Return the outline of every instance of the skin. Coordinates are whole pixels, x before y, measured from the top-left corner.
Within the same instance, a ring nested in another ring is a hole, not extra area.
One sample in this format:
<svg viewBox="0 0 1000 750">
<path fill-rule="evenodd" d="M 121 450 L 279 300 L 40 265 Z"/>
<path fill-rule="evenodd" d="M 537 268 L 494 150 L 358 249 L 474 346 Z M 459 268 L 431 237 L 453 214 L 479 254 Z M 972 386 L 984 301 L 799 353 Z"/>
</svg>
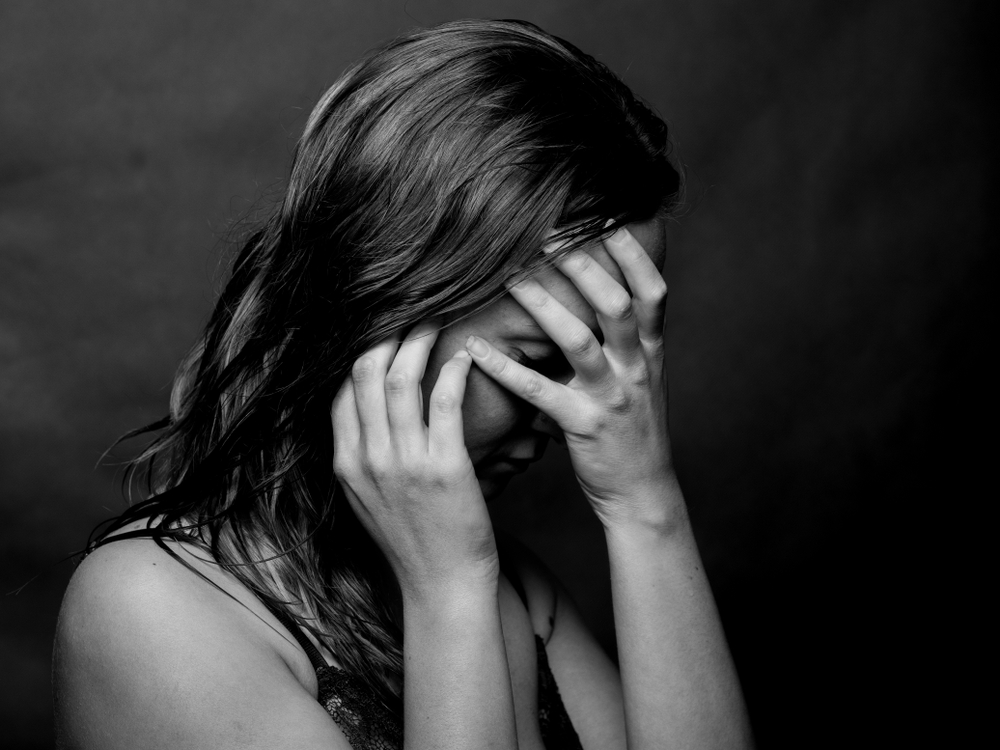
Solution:
<svg viewBox="0 0 1000 750">
<path fill-rule="evenodd" d="M 556 263 L 559 268 L 521 285 L 490 309 L 450 327 L 419 326 L 403 341 L 385 341 L 360 358 L 332 407 L 336 471 L 359 518 L 384 551 L 399 584 L 407 685 L 404 700 L 406 749 L 480 747 L 540 749 L 534 635 L 540 635 L 573 725 L 587 750 L 681 747 L 748 748 L 750 739 L 739 687 L 669 458 L 661 342 L 666 289 L 659 274 L 664 252 L 662 223 L 650 222 Z M 303 650 L 255 596 L 225 571 L 177 545 L 177 551 L 231 597 L 226 596 L 172 560 L 150 540 L 126 540 L 97 549 L 78 569 L 63 601 L 55 652 L 57 746 L 71 748 L 350 748 L 344 736 L 317 701 L 317 678 Z M 621 671 L 620 675 L 583 625 L 566 593 L 526 550 L 504 543 L 502 553 L 527 592 L 527 609 L 499 569 L 497 545 L 485 506 L 515 471 L 504 460 L 536 458 L 549 438 L 564 440 L 585 496 L 606 528 Z M 508 358 L 523 351 L 552 380 Z M 482 339 L 487 354 L 471 356 L 469 335 Z"/>
<path fill-rule="evenodd" d="M 486 500 L 496 499 L 513 475 L 541 457 L 550 439 L 564 440 L 559 426 L 538 409 L 516 396 L 480 369 L 473 368 L 466 382 L 463 409 L 465 443 Z M 540 328 L 531 314 L 510 295 L 506 295 L 491 306 L 442 330 L 430 355 L 422 382 L 422 391 L 427 401 L 445 363 L 464 347 L 469 335 L 478 336 L 506 355 L 544 373 L 556 382 L 567 382 L 573 374 L 559 348 Z M 588 326 L 599 340 L 603 337 L 595 311 L 572 282 L 556 269 L 546 269 L 534 278 L 567 309 Z M 630 232 L 650 256 L 658 272 L 662 272 L 666 254 L 665 224 L 661 218 L 630 225 Z M 602 243 L 586 247 L 586 251 L 617 282 L 627 289 L 624 274 Z M 507 463 L 506 459 L 514 459 L 516 464 Z"/>
<path fill-rule="evenodd" d="M 498 548 L 484 500 L 501 492 L 512 473 L 540 457 L 548 439 L 562 437 L 558 416 L 529 397 L 532 385 L 569 392 L 568 386 L 588 384 L 596 370 L 574 352 L 574 340 L 593 353 L 602 351 L 597 338 L 610 331 L 609 349 L 640 345 L 634 320 L 608 321 L 607 303 L 632 311 L 625 277 L 646 290 L 637 297 L 656 296 L 656 302 L 637 301 L 648 338 L 661 342 L 665 287 L 656 264 L 633 236 L 621 230 L 616 238 L 556 260 L 557 265 L 510 289 L 510 294 L 479 314 L 442 329 L 439 321 L 422 321 L 405 334 L 392 335 L 358 358 L 331 409 L 335 445 L 334 468 L 356 515 L 384 553 L 399 589 L 382 593 L 396 599 L 402 625 L 405 675 L 424 689 L 403 691 L 407 747 L 538 747 L 537 710 L 532 701 L 536 671 L 530 664 L 533 623 L 526 623 L 500 571 Z M 613 669 L 572 615 L 572 607 L 563 606 L 567 613 L 557 641 L 553 624 L 548 633 L 562 659 L 587 688 L 567 696 L 591 746 L 622 746 L 621 694 Z M 640 403 L 641 398 L 631 404 L 652 419 L 661 440 L 649 440 L 650 430 L 632 430 L 630 413 L 616 415 L 645 444 L 640 465 L 668 455 L 664 403 Z M 588 438 L 585 418 L 565 435 L 571 456 L 593 454 L 585 463 L 601 466 L 605 449 Z M 654 220 L 638 228 L 661 264 L 664 252 L 663 224 Z M 582 479 L 581 484 L 599 504 L 613 499 L 598 489 L 605 482 Z M 632 478 L 647 477 L 648 471 L 615 461 Z M 618 376 L 604 366 L 605 386 Z M 628 355 L 632 369 L 641 359 L 634 350 Z M 659 394 L 660 377 L 644 394 Z M 555 623 L 555 607 L 550 606 L 548 622 Z M 591 406 L 580 413 L 600 416 Z M 555 378 L 538 377 L 539 369 Z"/>
<path fill-rule="evenodd" d="M 477 494 L 487 501 L 499 495 L 513 475 L 541 457 L 550 438 L 565 443 L 563 431 L 550 414 L 518 395 L 523 382 L 505 382 L 486 362 L 522 380 L 529 370 L 541 374 L 548 384 L 577 384 L 573 366 L 557 340 L 562 336 L 583 336 L 599 351 L 604 332 L 592 298 L 617 294 L 624 306 L 630 306 L 629 285 L 607 242 L 597 242 L 570 255 L 591 260 L 584 288 L 566 272 L 572 261 L 564 258 L 531 279 L 479 313 L 442 326 L 440 321 L 421 321 L 404 335 L 392 335 L 358 359 L 334 402 L 335 470 L 358 517 L 384 552 L 405 599 L 409 593 L 439 582 L 454 587 L 453 573 L 478 564 L 498 568 L 497 549 L 485 506 L 475 499 Z M 633 225 L 634 234 L 625 233 L 643 264 L 636 281 L 663 286 L 661 271 L 665 256 L 664 224 L 660 218 Z M 669 458 L 664 404 L 650 404 L 646 411 L 662 412 L 659 440 L 643 440 L 642 459 Z M 547 323 L 532 308 L 532 300 L 550 299 L 560 318 Z M 466 346 L 480 340 L 491 355 L 473 367 Z M 451 529 L 450 540 L 466 539 L 467 549 L 437 543 L 442 529 Z M 403 604 L 395 590 L 384 591 L 399 617 Z M 661 339 L 662 311 L 654 314 L 651 336 Z M 601 463 L 599 446 L 590 463 Z M 444 396 L 444 408 L 434 408 Z"/>
<path fill-rule="evenodd" d="M 737 680 L 670 458 L 663 340 L 666 288 L 661 276 L 664 247 L 662 223 L 656 220 L 633 227 L 652 249 L 648 252 L 634 234 L 622 228 L 596 246 L 556 257 L 556 268 L 509 287 L 510 298 L 441 332 L 437 321 L 419 323 L 402 339 L 392 335 L 360 357 L 334 402 L 335 470 L 359 519 L 382 549 L 398 581 L 402 599 L 405 673 L 423 689 L 404 692 L 406 743 L 415 747 L 536 747 L 538 735 L 524 734 L 520 723 L 530 717 L 515 710 L 518 671 L 510 659 L 497 546 L 485 505 L 517 468 L 509 462 L 537 460 L 548 438 L 564 438 L 581 489 L 606 530 L 622 674 L 620 680 L 598 655 L 575 617 L 555 619 L 547 647 L 560 680 L 568 676 L 565 702 L 588 747 L 748 747 L 751 740 Z"/>
</svg>

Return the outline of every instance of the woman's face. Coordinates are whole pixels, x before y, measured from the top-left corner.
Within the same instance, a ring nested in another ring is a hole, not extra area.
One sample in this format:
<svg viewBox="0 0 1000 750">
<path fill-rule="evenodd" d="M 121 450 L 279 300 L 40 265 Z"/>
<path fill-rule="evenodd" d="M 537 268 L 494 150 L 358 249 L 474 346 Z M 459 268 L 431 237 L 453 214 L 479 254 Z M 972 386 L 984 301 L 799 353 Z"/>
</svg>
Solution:
<svg viewBox="0 0 1000 750">
<path fill-rule="evenodd" d="M 504 488 L 511 477 L 541 457 L 549 439 L 561 437 L 557 425 L 524 401 L 505 389 L 473 365 L 467 381 L 463 410 L 465 442 L 486 500 L 494 499 Z M 465 342 L 470 334 L 475 334 L 513 359 L 559 382 L 568 382 L 573 374 L 560 350 L 540 329 L 532 317 L 508 294 L 489 307 L 442 330 L 430 356 L 422 385 L 425 408 L 441 367 Z M 599 341 L 603 341 L 595 313 L 569 279 L 554 269 L 545 269 L 536 276 L 555 298 L 593 330 Z M 628 226 L 661 271 L 665 255 L 664 223 L 660 218 Z M 600 243 L 585 249 L 627 290 L 621 270 Z"/>
</svg>

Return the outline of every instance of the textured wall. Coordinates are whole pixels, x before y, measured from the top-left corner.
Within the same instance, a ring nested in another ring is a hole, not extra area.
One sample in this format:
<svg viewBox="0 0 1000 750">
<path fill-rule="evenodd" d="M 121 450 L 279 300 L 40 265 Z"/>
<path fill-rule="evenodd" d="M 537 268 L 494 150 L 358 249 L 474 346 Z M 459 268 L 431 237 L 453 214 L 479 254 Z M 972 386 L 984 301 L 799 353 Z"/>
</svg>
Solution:
<svg viewBox="0 0 1000 750">
<path fill-rule="evenodd" d="M 80 547 L 92 525 L 121 507 L 113 466 L 94 466 L 115 436 L 164 412 L 172 370 L 195 336 L 220 283 L 221 240 L 230 224 L 280 187 L 292 145 L 314 100 L 348 63 L 379 40 L 406 28 L 467 16 L 527 18 L 606 61 L 670 121 L 690 179 L 691 213 L 673 230 L 669 257 L 672 423 L 678 461 L 762 747 L 850 745 L 863 733 L 927 732 L 925 712 L 962 684 L 944 683 L 946 625 L 965 611 L 952 581 L 956 550 L 940 543 L 975 522 L 977 473 L 987 458 L 985 444 L 970 439 L 984 412 L 988 272 L 986 212 L 988 156 L 983 111 L 984 23 L 972 2 L 661 0 L 657 2 L 388 2 L 252 2 L 115 0 L 58 2 L 4 0 L 0 10 L 0 528 L 0 724 L 10 748 L 50 746 L 49 655 L 56 610 L 72 565 L 57 561 Z M 496 506 L 499 523 L 519 531 L 569 584 L 603 641 L 613 647 L 601 534 L 575 494 L 563 455 L 553 452 Z"/>
</svg>

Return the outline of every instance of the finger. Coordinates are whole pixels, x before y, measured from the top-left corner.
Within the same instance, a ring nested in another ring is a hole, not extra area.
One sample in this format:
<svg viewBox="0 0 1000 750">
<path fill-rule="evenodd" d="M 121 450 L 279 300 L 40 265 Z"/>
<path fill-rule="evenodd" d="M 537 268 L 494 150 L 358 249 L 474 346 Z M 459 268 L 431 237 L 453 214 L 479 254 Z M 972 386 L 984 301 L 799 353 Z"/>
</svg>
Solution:
<svg viewBox="0 0 1000 750">
<path fill-rule="evenodd" d="M 606 347 L 620 356 L 626 358 L 639 349 L 639 338 L 636 320 L 633 313 L 633 300 L 629 293 L 593 257 L 583 250 L 576 250 L 555 260 L 558 269 L 571 280 L 596 313 L 600 327 L 604 334 Z"/>
<path fill-rule="evenodd" d="M 654 341 L 662 338 L 667 296 L 667 285 L 661 273 L 649 255 L 642 246 L 624 226 L 603 242 L 610 255 L 618 264 L 632 292 L 633 298 L 633 307 L 638 326 L 639 334 L 643 340 Z"/>
<path fill-rule="evenodd" d="M 361 436 L 361 432 L 354 392 L 353 379 L 347 376 L 333 401 L 331 412 L 331 416 L 334 438 L 334 462 L 335 468 L 340 474 L 340 469 L 348 465 L 350 457 L 355 451 Z"/>
<path fill-rule="evenodd" d="M 384 385 L 390 440 L 394 445 L 419 449 L 426 447 L 426 429 L 423 417 L 423 402 L 420 385 L 425 372 L 429 355 L 439 335 L 440 320 L 427 320 L 416 324 L 408 333 L 399 348 L 385 378 Z"/>
<path fill-rule="evenodd" d="M 459 349 L 442 368 L 430 395 L 428 422 L 428 453 L 437 456 L 455 456 L 466 450 L 464 438 L 462 409 L 468 374 L 471 368 L 472 358 L 465 349 Z"/>
<path fill-rule="evenodd" d="M 509 391 L 550 416 L 564 429 L 572 408 L 572 391 L 567 386 L 557 383 L 530 369 L 516 362 L 479 337 L 470 336 L 466 343 L 466 347 L 476 364 L 483 372 Z"/>
<path fill-rule="evenodd" d="M 532 317 L 542 329 L 562 351 L 578 377 L 585 383 L 599 383 L 612 374 L 610 365 L 600 344 L 590 328 L 568 310 L 546 289 L 534 279 L 527 279 L 507 288 L 511 295 Z"/>
<path fill-rule="evenodd" d="M 399 345 L 399 332 L 392 334 L 370 349 L 354 363 L 351 374 L 354 395 L 360 426 L 361 438 L 370 448 L 385 446 L 389 439 L 389 431 L 385 400 L 384 379 Z"/>
</svg>

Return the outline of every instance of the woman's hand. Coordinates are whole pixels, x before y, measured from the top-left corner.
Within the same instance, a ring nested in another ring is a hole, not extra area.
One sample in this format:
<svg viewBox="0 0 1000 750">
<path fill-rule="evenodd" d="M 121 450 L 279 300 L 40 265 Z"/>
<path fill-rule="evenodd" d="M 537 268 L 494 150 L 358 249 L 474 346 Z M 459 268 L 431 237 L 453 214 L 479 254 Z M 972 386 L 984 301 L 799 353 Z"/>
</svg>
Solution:
<svg viewBox="0 0 1000 750">
<path fill-rule="evenodd" d="M 462 406 L 471 359 L 463 349 L 442 366 L 430 397 L 426 424 L 420 385 L 440 327 L 436 322 L 415 325 L 400 345 L 397 335 L 380 343 L 360 357 L 333 402 L 334 468 L 355 513 L 385 554 L 400 586 L 403 601 L 404 721 L 407 747 L 517 747 L 516 723 L 498 599 L 499 566 L 494 535 L 484 499 L 463 439 Z"/>
<path fill-rule="evenodd" d="M 495 583 L 498 572 L 497 553 L 491 522 L 463 437 L 462 404 L 471 361 L 468 353 L 460 349 L 442 368 L 429 400 L 428 424 L 424 420 L 424 407 L 420 384 L 440 327 L 435 321 L 416 324 L 400 345 L 398 335 L 388 338 L 358 358 L 333 403 L 334 468 L 356 515 L 384 552 L 405 595 L 435 591 L 472 580 Z"/>
<path fill-rule="evenodd" d="M 628 749 L 693 747 L 745 748 L 753 745 L 737 677 L 671 464 L 662 330 L 665 316 L 666 286 L 655 264 L 628 231 L 620 230 L 603 243 L 631 289 L 632 296 L 586 252 L 572 252 L 556 264 L 594 310 L 604 337 L 603 346 L 588 326 L 570 312 L 537 281 L 528 280 L 511 288 L 511 294 L 560 348 L 576 374 L 567 384 L 557 383 L 507 358 L 493 346 L 475 360 L 484 372 L 555 420 L 563 431 L 579 483 L 606 529 Z M 557 620 L 552 636 L 554 648 L 566 636 Z"/>
<path fill-rule="evenodd" d="M 584 250 L 575 251 L 556 262 L 560 271 L 569 278 L 595 311 L 604 337 L 603 347 L 589 327 L 570 312 L 534 278 L 510 287 L 510 293 L 560 348 L 576 374 L 565 386 L 517 363 L 493 347 L 478 355 L 474 343 L 470 348 L 478 366 L 499 383 L 555 420 L 563 432 L 580 487 L 606 527 L 637 523 L 663 527 L 672 523 L 683 509 L 672 467 L 667 421 L 667 390 L 665 377 L 663 332 L 667 287 L 650 257 L 627 229 L 620 229 L 603 244 L 618 264 L 632 292 L 632 296 Z"/>
</svg>

